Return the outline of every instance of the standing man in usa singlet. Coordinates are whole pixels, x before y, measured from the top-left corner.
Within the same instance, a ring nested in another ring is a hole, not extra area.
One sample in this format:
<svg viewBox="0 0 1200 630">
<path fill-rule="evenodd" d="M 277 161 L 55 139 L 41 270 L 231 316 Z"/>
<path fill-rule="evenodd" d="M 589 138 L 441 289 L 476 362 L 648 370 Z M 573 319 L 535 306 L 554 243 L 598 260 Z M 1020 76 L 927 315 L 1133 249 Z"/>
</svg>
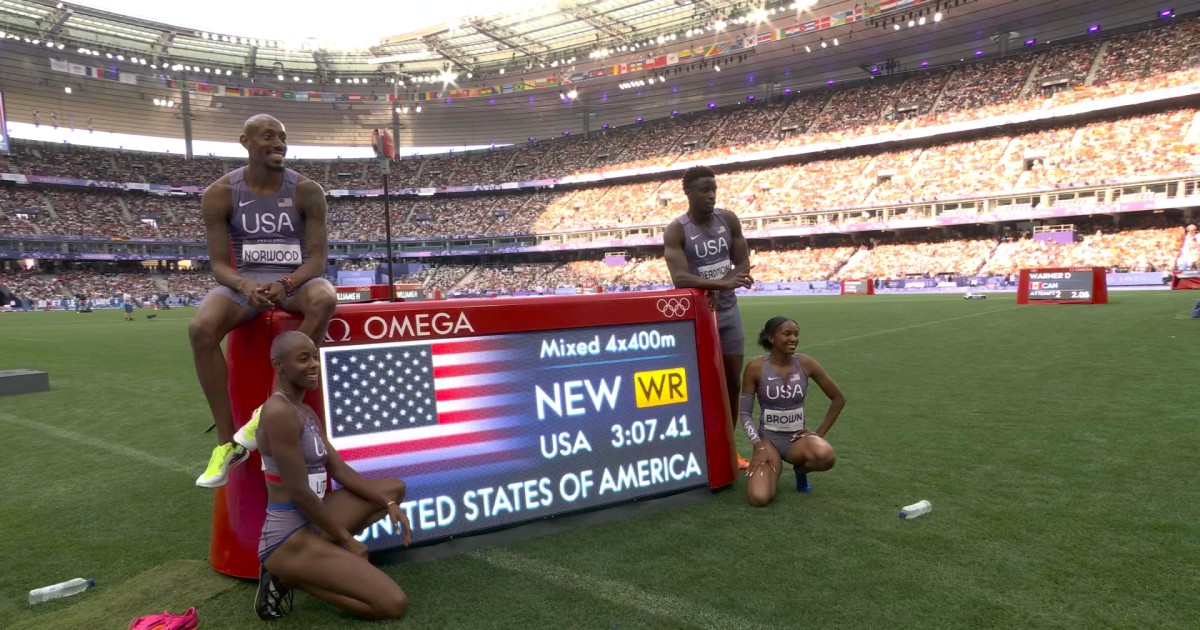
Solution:
<svg viewBox="0 0 1200 630">
<path fill-rule="evenodd" d="M 835 454 L 825 436 L 844 408 L 846 400 L 839 387 L 814 358 L 795 352 L 798 342 L 798 327 L 795 321 L 785 317 L 774 317 L 766 322 L 758 337 L 759 345 L 770 353 L 754 359 L 746 367 L 743 378 L 740 414 L 743 426 L 755 449 L 747 471 L 747 494 L 750 505 L 757 507 L 766 506 L 775 496 L 783 461 L 793 464 L 797 490 L 804 493 L 812 492 L 807 477 L 808 472 L 829 470 L 835 463 Z M 815 432 L 807 428 L 805 404 L 810 381 L 815 382 L 830 401 L 824 420 Z M 761 409 L 757 429 L 752 420 L 752 409 L 756 398 Z"/>
<path fill-rule="evenodd" d="M 739 384 L 738 377 L 742 367 L 745 340 L 734 290 L 739 287 L 748 288 L 753 284 L 748 248 L 739 218 L 730 211 L 715 208 L 717 186 L 714 172 L 707 167 L 697 166 L 686 170 L 683 175 L 683 188 L 689 204 L 689 210 L 669 223 L 664 232 L 665 259 L 675 288 L 697 288 L 708 292 L 710 305 L 716 312 L 725 374 L 729 397 L 731 430 L 736 425 Z M 748 462 L 737 454 L 738 468 L 745 469 Z"/>
<path fill-rule="evenodd" d="M 278 307 L 304 316 L 299 330 L 319 345 L 336 308 L 336 296 L 332 285 L 323 278 L 328 258 L 325 195 L 320 185 L 284 166 L 287 144 L 286 131 L 278 119 L 261 113 L 245 121 L 239 141 L 248 153 L 248 164 L 222 177 L 204 191 L 201 201 L 210 263 L 218 286 L 207 293 L 188 329 L 197 375 L 210 408 L 217 431 L 217 443 L 205 472 L 196 481 L 197 486 L 213 488 L 225 485 L 229 469 L 245 460 L 253 448 L 257 421 L 246 424 L 235 443 L 231 405 L 228 395 L 228 372 L 220 344 L 231 330 L 262 312 Z"/>
</svg>

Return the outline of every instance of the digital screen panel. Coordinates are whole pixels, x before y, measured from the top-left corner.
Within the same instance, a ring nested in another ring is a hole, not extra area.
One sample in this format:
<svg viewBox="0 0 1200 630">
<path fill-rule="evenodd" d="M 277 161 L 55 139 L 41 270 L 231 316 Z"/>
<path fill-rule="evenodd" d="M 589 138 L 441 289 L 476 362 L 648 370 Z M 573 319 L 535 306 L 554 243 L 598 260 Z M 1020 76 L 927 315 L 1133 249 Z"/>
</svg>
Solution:
<svg viewBox="0 0 1200 630">
<path fill-rule="evenodd" d="M 1029 271 L 1028 296 L 1029 301 L 1093 301 L 1093 290 L 1094 272 L 1090 269 L 1065 271 Z"/>
<path fill-rule="evenodd" d="M 868 280 L 844 280 L 842 283 L 842 293 L 845 295 L 868 295 L 873 294 L 873 290 L 872 281 Z"/>
<path fill-rule="evenodd" d="M 354 287 L 350 288 L 344 287 L 338 287 L 336 290 L 336 298 L 338 303 L 345 303 L 368 302 L 372 300 L 372 292 L 370 287 Z"/>
<path fill-rule="evenodd" d="M 427 542 L 709 484 L 693 321 L 580 328 L 414 342 L 410 341 L 322 348 L 323 394 L 327 435 L 344 460 L 366 477 L 397 476 L 407 481 L 408 495 L 402 505 L 413 527 L 413 542 Z M 401 540 L 385 518 L 358 537 L 373 550 L 398 546 Z"/>
</svg>

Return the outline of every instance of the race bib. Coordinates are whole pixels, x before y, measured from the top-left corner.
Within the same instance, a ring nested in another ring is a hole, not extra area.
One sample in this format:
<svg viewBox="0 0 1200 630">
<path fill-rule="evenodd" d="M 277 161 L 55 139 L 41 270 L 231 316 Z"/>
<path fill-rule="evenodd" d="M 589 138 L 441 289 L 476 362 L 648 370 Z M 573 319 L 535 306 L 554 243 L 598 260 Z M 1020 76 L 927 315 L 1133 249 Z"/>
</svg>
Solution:
<svg viewBox="0 0 1200 630">
<path fill-rule="evenodd" d="M 805 428 L 805 419 L 804 408 L 790 410 L 779 410 L 763 409 L 763 419 L 764 427 L 773 431 L 786 431 L 788 432 L 797 431 Z"/>
<path fill-rule="evenodd" d="M 727 275 L 731 267 L 731 263 L 729 259 L 724 260 L 716 263 L 697 267 L 697 274 L 709 280 L 722 278 Z"/>
<path fill-rule="evenodd" d="M 242 249 L 242 263 L 248 265 L 287 265 L 298 266 L 303 262 L 301 248 L 298 243 L 245 243 Z"/>
<path fill-rule="evenodd" d="M 326 472 L 322 472 L 318 473 L 309 473 L 308 480 L 310 488 L 318 497 L 323 499 L 326 493 L 328 482 L 328 477 Z"/>
</svg>

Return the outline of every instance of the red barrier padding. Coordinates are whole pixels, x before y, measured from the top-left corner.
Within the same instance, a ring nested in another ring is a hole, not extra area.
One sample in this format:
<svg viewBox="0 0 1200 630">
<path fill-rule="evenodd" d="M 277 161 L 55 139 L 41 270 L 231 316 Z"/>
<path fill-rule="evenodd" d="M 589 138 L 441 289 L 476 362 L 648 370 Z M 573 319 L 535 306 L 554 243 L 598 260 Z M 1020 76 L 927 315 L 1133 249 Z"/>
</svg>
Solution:
<svg viewBox="0 0 1200 630">
<path fill-rule="evenodd" d="M 694 333 L 697 392 L 687 391 L 687 400 L 698 396 L 697 407 L 702 415 L 703 453 L 709 488 L 716 489 L 733 483 L 735 467 L 728 403 L 715 316 L 702 292 L 690 290 L 403 303 L 380 302 L 339 305 L 322 347 L 329 352 L 343 346 L 370 349 L 370 345 L 387 344 L 390 352 L 437 340 L 440 344 L 477 352 L 476 345 L 503 343 L 504 335 L 535 334 L 541 331 L 562 331 L 544 336 L 548 341 L 582 327 L 607 341 L 624 325 L 639 330 L 678 330 L 682 323 L 695 322 L 685 329 Z M 258 575 L 257 544 L 265 514 L 266 496 L 259 455 L 231 471 L 229 484 L 215 492 L 210 560 L 216 571 L 250 579 Z M 276 310 L 239 327 L 226 340 L 235 428 L 240 427 L 271 393 L 273 384 L 268 355 L 272 339 L 280 332 L 297 328 L 300 317 Z M 593 436 L 593 448 L 615 461 L 607 467 L 632 471 L 621 483 L 634 483 L 640 475 L 682 473 L 682 463 L 668 457 L 668 448 L 641 456 L 638 452 L 660 448 L 639 441 L 622 452 L 615 444 L 628 439 L 637 441 L 637 431 L 622 433 L 613 425 L 612 445 Z M 628 370 L 623 403 L 631 403 L 633 394 L 644 397 L 656 395 L 643 387 L 640 392 L 632 381 L 656 370 L 637 356 L 674 365 L 676 358 L 690 355 L 676 343 L 659 351 L 624 354 L 614 346 L 578 365 L 565 365 L 571 370 Z M 649 425 L 643 418 L 656 418 L 660 443 L 678 438 L 667 433 L 668 422 L 674 429 L 670 402 L 639 400 L 633 418 L 620 418 L 627 430 L 632 424 Z M 575 460 L 549 460 L 543 438 L 541 454 L 525 455 L 524 464 L 557 465 Z M 415 542 L 440 540 L 435 530 L 421 531 L 424 511 L 414 520 Z M 305 399 L 324 418 L 326 410 L 318 390 Z M 587 420 L 563 418 L 545 432 L 555 432 Z M 374 448 L 354 435 L 359 452 Z M 442 386 L 438 384 L 438 415 L 442 416 Z M 373 539 L 367 541 L 372 550 L 386 545 Z M 617 419 L 601 417 L 592 428 Z M 629 368 L 622 367 L 626 356 L 634 356 Z M 410 496 L 421 493 L 410 480 Z M 462 467 L 476 466 L 464 455 Z M 621 362 L 621 367 L 600 365 Z M 521 383 L 531 388 L 538 383 Z"/>
<path fill-rule="evenodd" d="M 1200 290 L 1200 276 L 1186 274 L 1174 273 L 1171 278 L 1171 290 Z"/>
</svg>

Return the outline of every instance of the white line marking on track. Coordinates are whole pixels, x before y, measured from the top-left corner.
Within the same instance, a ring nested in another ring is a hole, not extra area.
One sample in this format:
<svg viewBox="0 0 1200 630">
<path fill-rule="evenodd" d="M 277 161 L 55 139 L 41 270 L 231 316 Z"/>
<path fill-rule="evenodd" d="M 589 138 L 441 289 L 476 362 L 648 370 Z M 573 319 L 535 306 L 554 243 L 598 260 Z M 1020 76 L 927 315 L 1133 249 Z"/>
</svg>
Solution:
<svg viewBox="0 0 1200 630">
<path fill-rule="evenodd" d="M 499 568 L 515 572 L 592 595 L 622 607 L 631 607 L 648 614 L 669 619 L 689 626 L 705 628 L 728 628 L 740 630 L 754 630 L 765 627 L 743 618 L 736 618 L 698 603 L 666 595 L 652 593 L 640 588 L 618 581 L 581 574 L 559 565 L 522 556 L 503 549 L 494 548 L 486 551 L 471 552 L 467 555 Z"/>
<path fill-rule="evenodd" d="M 121 456 L 138 460 L 164 469 L 181 472 L 191 475 L 193 471 L 173 460 L 158 456 L 117 443 L 78 433 L 59 427 L 6 413 L 0 412 L 0 421 L 48 434 L 63 439 L 88 446 L 108 451 Z"/>
<path fill-rule="evenodd" d="M 881 330 L 845 338 L 829 340 L 805 345 L 804 348 L 816 347 L 829 345 L 897 332 L 971 318 L 1002 312 L 1015 310 L 1022 307 L 1018 306 L 1009 306 L 1011 307 L 973 313 L 955 317 L 925 322 L 899 327 L 889 329 Z"/>
</svg>

